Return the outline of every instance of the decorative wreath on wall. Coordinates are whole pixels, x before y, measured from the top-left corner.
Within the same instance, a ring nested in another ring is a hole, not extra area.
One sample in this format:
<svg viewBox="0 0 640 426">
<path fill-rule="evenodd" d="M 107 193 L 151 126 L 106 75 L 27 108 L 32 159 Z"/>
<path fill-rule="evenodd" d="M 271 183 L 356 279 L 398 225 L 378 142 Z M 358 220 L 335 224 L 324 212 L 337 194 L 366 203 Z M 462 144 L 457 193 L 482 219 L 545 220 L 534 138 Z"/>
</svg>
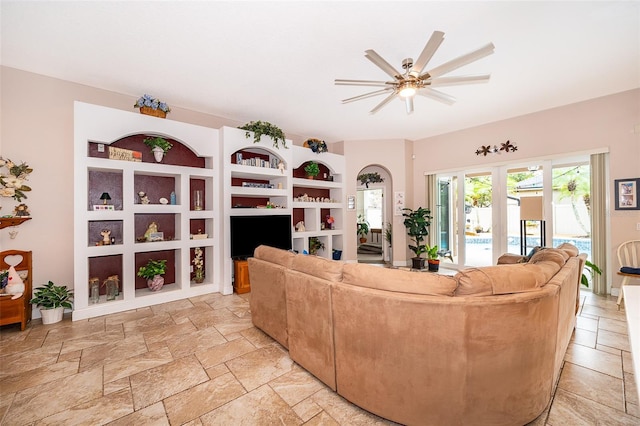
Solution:
<svg viewBox="0 0 640 426">
<path fill-rule="evenodd" d="M 384 180 L 380 175 L 379 173 L 375 172 L 371 173 L 365 173 L 358 175 L 357 179 L 359 180 L 361 184 L 366 186 L 366 188 L 369 188 L 369 184 L 372 183 L 380 183 L 384 182 Z"/>
</svg>

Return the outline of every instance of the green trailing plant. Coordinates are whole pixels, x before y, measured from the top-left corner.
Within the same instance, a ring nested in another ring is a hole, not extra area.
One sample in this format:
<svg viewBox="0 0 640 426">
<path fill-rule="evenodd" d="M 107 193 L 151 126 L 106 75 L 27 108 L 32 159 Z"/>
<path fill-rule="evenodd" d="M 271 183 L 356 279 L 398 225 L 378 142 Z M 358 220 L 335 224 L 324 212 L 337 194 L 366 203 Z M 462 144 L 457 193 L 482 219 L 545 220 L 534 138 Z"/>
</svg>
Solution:
<svg viewBox="0 0 640 426">
<path fill-rule="evenodd" d="M 157 275 L 164 275 L 166 271 L 166 266 L 167 260 L 156 260 L 150 259 L 145 266 L 140 267 L 137 273 L 138 276 L 148 279 L 153 279 Z"/>
<path fill-rule="evenodd" d="M 380 183 L 384 182 L 384 180 L 380 175 L 379 173 L 375 172 L 371 173 L 365 173 L 358 175 L 357 179 L 359 180 L 361 184 L 366 186 L 366 188 L 369 188 L 369 184 L 372 183 Z"/>
<path fill-rule="evenodd" d="M 251 137 L 250 131 L 254 133 L 253 137 L 254 143 L 258 143 L 263 135 L 270 137 L 273 141 L 273 146 L 279 150 L 279 143 L 281 140 L 283 148 L 288 148 L 286 145 L 285 134 L 280 128 L 268 122 L 256 121 L 252 121 L 238 128 L 246 131 L 246 139 Z"/>
<path fill-rule="evenodd" d="M 143 140 L 143 143 L 153 150 L 153 148 L 158 147 L 162 149 L 165 154 L 174 146 L 170 142 L 165 139 L 161 137 L 150 137 Z"/>
<path fill-rule="evenodd" d="M 308 176 L 313 176 L 313 177 L 317 176 L 320 172 L 319 166 L 318 163 L 312 161 L 307 164 L 304 168 L 305 172 Z"/>
<path fill-rule="evenodd" d="M 407 230 L 407 233 L 415 243 L 408 245 L 409 249 L 414 252 L 416 258 L 420 258 L 423 253 L 427 253 L 428 247 L 425 243 L 425 240 L 429 233 L 429 228 L 432 218 L 430 210 L 426 208 L 419 207 L 415 210 L 408 208 L 404 208 L 403 216 L 405 217 L 404 224 Z"/>
<path fill-rule="evenodd" d="M 38 306 L 43 309 L 53 309 L 62 307 L 65 308 L 72 309 L 73 291 L 66 288 L 68 286 L 57 286 L 51 280 L 46 285 L 36 288 L 34 292 L 34 296 L 29 302 Z"/>
<path fill-rule="evenodd" d="M 585 261 L 584 269 L 588 271 L 592 279 L 596 274 L 601 276 L 602 272 L 602 271 L 597 265 L 593 263 L 588 260 Z M 587 287 L 589 287 L 589 281 L 587 275 L 584 273 L 582 273 L 581 280 L 581 284 Z"/>
<path fill-rule="evenodd" d="M 357 235 L 362 238 L 366 237 L 369 232 L 369 226 L 370 228 L 369 222 L 365 219 L 363 215 L 358 215 L 357 230 Z"/>
</svg>

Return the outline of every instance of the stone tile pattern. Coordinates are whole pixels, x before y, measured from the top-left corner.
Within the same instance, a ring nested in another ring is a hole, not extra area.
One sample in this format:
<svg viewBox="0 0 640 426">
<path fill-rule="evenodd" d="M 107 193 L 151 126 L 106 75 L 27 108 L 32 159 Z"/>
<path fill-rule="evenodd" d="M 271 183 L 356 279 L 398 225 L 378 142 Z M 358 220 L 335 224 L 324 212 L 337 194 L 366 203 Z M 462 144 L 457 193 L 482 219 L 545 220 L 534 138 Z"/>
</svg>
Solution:
<svg viewBox="0 0 640 426">
<path fill-rule="evenodd" d="M 347 402 L 291 360 L 284 348 L 252 325 L 249 307 L 250 294 L 225 296 L 213 294 L 73 323 L 68 317 L 58 324 L 44 326 L 36 319 L 22 333 L 17 325 L 0 327 L 0 425 L 60 424 L 123 425 L 139 424 L 168 425 L 272 425 L 395 425 Z M 640 411 L 623 310 L 618 312 L 614 299 L 583 292 L 576 331 L 567 353 L 553 399 L 543 414 L 530 424 L 535 426 L 581 424 L 640 425 Z"/>
</svg>

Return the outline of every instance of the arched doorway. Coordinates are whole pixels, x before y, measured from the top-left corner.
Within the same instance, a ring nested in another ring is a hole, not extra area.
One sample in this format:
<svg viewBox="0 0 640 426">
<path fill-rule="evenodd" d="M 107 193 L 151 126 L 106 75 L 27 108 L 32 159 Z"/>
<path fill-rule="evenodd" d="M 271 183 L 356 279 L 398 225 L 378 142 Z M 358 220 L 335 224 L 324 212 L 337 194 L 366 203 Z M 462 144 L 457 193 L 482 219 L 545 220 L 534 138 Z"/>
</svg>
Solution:
<svg viewBox="0 0 640 426">
<path fill-rule="evenodd" d="M 391 260 L 390 239 L 390 216 L 392 211 L 391 200 L 388 195 L 391 191 L 391 177 L 387 169 L 379 165 L 368 165 L 358 173 L 356 213 L 357 221 L 357 262 L 364 263 L 382 264 Z"/>
</svg>

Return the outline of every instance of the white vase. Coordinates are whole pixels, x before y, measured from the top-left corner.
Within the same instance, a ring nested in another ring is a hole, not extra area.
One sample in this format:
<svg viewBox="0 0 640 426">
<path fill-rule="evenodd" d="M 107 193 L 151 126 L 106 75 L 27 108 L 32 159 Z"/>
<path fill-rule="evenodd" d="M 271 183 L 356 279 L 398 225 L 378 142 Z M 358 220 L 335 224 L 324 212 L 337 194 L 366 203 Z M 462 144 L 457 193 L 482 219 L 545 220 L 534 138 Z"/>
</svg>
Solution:
<svg viewBox="0 0 640 426">
<path fill-rule="evenodd" d="M 51 324 L 59 322 L 63 319 L 64 307 L 58 307 L 60 308 L 46 309 L 40 308 L 41 315 L 43 324 Z"/>
<path fill-rule="evenodd" d="M 156 162 L 161 162 L 163 158 L 164 154 L 164 150 L 162 148 L 155 146 L 152 150 Z"/>
</svg>

